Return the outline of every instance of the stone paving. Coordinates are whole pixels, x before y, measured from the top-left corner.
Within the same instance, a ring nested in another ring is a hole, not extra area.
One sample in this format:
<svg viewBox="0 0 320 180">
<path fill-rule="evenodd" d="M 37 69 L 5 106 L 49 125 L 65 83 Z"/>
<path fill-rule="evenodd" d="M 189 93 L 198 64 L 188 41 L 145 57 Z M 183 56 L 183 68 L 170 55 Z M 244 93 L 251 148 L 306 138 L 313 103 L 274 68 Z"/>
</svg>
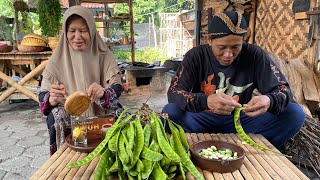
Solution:
<svg viewBox="0 0 320 180">
<path fill-rule="evenodd" d="M 31 100 L 21 103 L 16 103 L 12 104 L 4 103 L 0 104 L 0 179 L 9 180 L 29 179 L 39 167 L 41 167 L 49 157 L 49 141 L 47 129 L 44 116 L 40 113 L 39 108 L 37 103 Z M 150 91 L 144 91 L 140 89 L 129 93 L 123 93 L 120 99 L 121 104 L 126 107 L 135 106 L 140 106 L 146 102 L 150 107 L 156 111 L 160 111 L 167 102 L 166 93 L 147 93 Z M 316 180 L 320 180 L 314 172 L 310 171 L 307 173 L 304 168 L 300 168 L 311 179 Z"/>
</svg>

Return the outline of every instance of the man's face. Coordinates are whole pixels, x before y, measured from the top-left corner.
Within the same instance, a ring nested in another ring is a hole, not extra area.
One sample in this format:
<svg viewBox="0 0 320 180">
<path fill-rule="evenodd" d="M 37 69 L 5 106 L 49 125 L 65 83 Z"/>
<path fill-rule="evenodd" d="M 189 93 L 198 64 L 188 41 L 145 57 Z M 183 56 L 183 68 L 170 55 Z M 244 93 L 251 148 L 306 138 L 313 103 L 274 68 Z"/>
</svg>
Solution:
<svg viewBox="0 0 320 180">
<path fill-rule="evenodd" d="M 240 52 L 242 48 L 243 38 L 242 36 L 234 35 L 229 35 L 221 38 L 211 39 L 208 40 L 208 44 L 210 45 L 213 52 L 213 53 L 218 61 L 222 66 L 227 66 L 231 65 Z"/>
</svg>

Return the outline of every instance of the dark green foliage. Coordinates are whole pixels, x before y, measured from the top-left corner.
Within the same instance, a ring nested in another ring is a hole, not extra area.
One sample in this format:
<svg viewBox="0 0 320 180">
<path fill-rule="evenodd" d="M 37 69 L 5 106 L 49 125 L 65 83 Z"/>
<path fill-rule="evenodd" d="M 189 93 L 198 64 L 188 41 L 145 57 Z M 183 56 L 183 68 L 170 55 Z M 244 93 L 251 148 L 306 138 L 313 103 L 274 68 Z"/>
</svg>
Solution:
<svg viewBox="0 0 320 180">
<path fill-rule="evenodd" d="M 143 49 L 135 50 L 135 61 L 138 62 L 143 62 L 151 64 L 153 64 L 153 60 L 157 60 L 163 61 L 169 58 L 167 57 L 162 57 L 161 59 L 161 51 L 158 49 L 150 48 L 146 48 L 148 49 Z M 117 50 L 114 50 L 113 53 L 114 56 L 117 61 L 125 61 L 130 62 L 131 60 L 131 54 L 129 49 L 121 49 Z"/>
<path fill-rule="evenodd" d="M 36 6 L 37 8 L 37 12 L 39 15 L 39 20 L 42 34 L 47 36 L 50 37 L 58 36 L 60 27 L 62 15 L 61 14 L 61 6 L 59 2 L 59 0 L 37 0 Z"/>
</svg>

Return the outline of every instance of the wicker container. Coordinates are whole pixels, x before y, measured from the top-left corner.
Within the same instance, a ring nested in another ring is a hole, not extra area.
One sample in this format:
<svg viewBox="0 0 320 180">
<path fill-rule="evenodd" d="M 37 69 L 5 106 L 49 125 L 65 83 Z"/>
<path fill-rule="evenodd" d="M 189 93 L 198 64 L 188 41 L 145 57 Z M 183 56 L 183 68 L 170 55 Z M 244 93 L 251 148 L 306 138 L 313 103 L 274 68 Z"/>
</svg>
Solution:
<svg viewBox="0 0 320 180">
<path fill-rule="evenodd" d="M 49 47 L 53 50 L 52 51 L 56 48 L 56 44 L 57 45 L 59 41 L 59 37 L 49 37 L 48 40 L 49 41 L 48 43 Z"/>
<path fill-rule="evenodd" d="M 47 41 L 45 41 L 47 40 L 40 35 L 34 34 L 27 34 L 29 35 L 25 35 L 21 43 L 22 45 L 29 46 L 46 46 Z"/>
<path fill-rule="evenodd" d="M 19 46 L 18 44 L 18 50 L 22 52 L 40 52 L 44 50 L 44 46 L 28 46 L 20 44 Z"/>
</svg>

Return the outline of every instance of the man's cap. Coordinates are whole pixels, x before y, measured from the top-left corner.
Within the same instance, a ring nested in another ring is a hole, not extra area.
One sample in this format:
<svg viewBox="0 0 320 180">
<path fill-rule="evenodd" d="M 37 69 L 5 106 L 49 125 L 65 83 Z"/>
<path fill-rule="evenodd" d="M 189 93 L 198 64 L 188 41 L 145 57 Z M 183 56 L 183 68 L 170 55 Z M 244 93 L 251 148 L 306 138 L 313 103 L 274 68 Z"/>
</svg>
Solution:
<svg viewBox="0 0 320 180">
<path fill-rule="evenodd" d="M 225 11 L 220 13 L 216 13 L 212 18 L 213 19 L 209 22 L 208 29 L 208 36 L 213 39 L 215 38 L 219 38 L 227 36 L 232 34 L 236 35 L 243 36 L 247 33 L 247 24 L 245 19 L 242 15 L 241 13 L 234 11 Z"/>
</svg>

